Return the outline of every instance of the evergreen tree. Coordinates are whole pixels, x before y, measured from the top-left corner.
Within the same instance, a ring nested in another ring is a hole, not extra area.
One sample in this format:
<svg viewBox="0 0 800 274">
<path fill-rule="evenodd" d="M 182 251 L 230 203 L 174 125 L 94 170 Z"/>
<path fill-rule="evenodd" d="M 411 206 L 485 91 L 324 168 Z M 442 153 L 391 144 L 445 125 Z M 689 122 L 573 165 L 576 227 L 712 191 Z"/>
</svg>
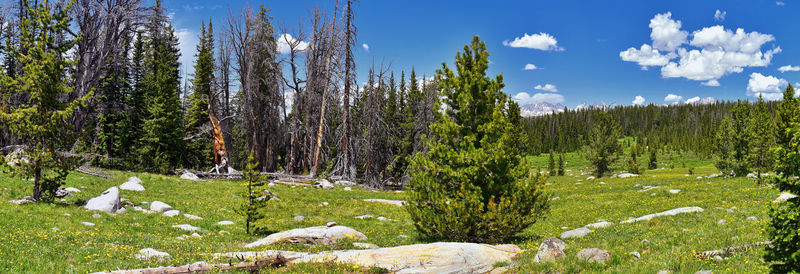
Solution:
<svg viewBox="0 0 800 274">
<path fill-rule="evenodd" d="M 605 112 L 598 112 L 594 119 L 594 123 L 589 138 L 588 143 L 584 148 L 587 158 L 595 170 L 595 175 L 599 178 L 606 174 L 611 166 L 617 159 L 622 150 L 619 140 L 621 132 L 618 125 L 611 115 Z"/>
<path fill-rule="evenodd" d="M 751 149 L 750 146 L 750 136 L 748 133 L 748 126 L 750 122 L 751 105 L 746 101 L 738 101 L 731 111 L 732 121 L 732 126 L 734 134 L 732 137 L 733 145 L 733 171 L 736 176 L 744 176 L 749 173 L 750 169 L 748 158 Z"/>
<path fill-rule="evenodd" d="M 715 138 L 716 146 L 716 159 L 715 166 L 720 172 L 726 175 L 731 175 L 735 166 L 733 153 L 734 149 L 733 144 L 734 132 L 731 120 L 730 118 L 725 118 L 722 122 L 717 130 Z"/>
<path fill-rule="evenodd" d="M 445 110 L 435 104 L 437 120 L 430 128 L 432 133 L 426 140 L 429 150 L 425 153 L 420 152 L 412 159 L 407 210 L 421 235 L 431 238 L 457 241 L 500 242 L 514 236 L 537 221 L 548 209 L 547 198 L 541 191 L 544 180 L 537 174 L 531 176 L 529 164 L 522 159 L 524 134 L 520 126 L 520 111 L 518 105 L 509 99 L 503 91 L 502 74 L 493 79 L 486 76 L 489 62 L 485 44 L 476 35 L 469 45 L 456 55 L 456 73 L 445 64 L 437 72 L 438 87 L 444 100 Z"/>
<path fill-rule="evenodd" d="M 559 154 L 558 159 L 558 168 L 557 172 L 558 176 L 564 176 L 565 174 L 564 164 L 563 154 Z"/>
<path fill-rule="evenodd" d="M 117 53 L 117 55 L 108 57 L 108 64 L 102 77 L 100 85 L 97 91 L 95 99 L 99 110 L 97 125 L 97 135 L 98 143 L 96 151 L 107 156 L 115 158 L 127 155 L 131 146 L 130 133 L 132 125 L 128 123 L 128 114 L 125 110 L 126 101 L 131 91 L 128 54 L 130 53 L 129 43 L 130 39 L 123 42 L 124 48 Z M 111 165 L 119 168 L 119 165 Z M 111 163 L 104 163 L 105 166 Z"/>
<path fill-rule="evenodd" d="M 554 154 L 552 150 L 551 150 L 549 154 L 549 158 L 548 167 L 549 176 L 556 176 L 557 172 L 556 170 L 555 163 Z"/>
<path fill-rule="evenodd" d="M 207 28 L 203 21 L 201 28 L 201 33 L 197 47 L 194 78 L 192 80 L 193 91 L 189 98 L 190 102 L 184 117 L 185 125 L 185 132 L 193 137 L 186 144 L 186 152 L 185 163 L 187 167 L 198 169 L 205 169 L 213 165 L 213 139 L 211 134 L 202 134 L 209 129 L 209 105 L 209 94 L 213 94 L 212 87 L 214 80 L 214 49 L 213 28 L 210 21 Z"/>
<path fill-rule="evenodd" d="M 637 145 L 635 144 L 631 147 L 630 152 L 630 156 L 628 164 L 628 172 L 635 174 L 641 174 L 641 170 L 638 164 L 637 157 Z"/>
<path fill-rule="evenodd" d="M 758 100 L 755 104 L 750 119 L 748 129 L 750 144 L 749 160 L 750 166 L 754 168 L 759 182 L 761 179 L 761 174 L 770 169 L 772 164 L 772 156 L 770 149 L 775 145 L 774 136 L 775 126 L 766 104 L 760 95 Z"/>
<path fill-rule="evenodd" d="M 657 152 L 656 148 L 651 146 L 650 149 L 649 154 L 648 169 L 650 169 L 652 170 L 657 168 Z"/>
<path fill-rule="evenodd" d="M 769 212 L 770 218 L 766 231 L 772 243 L 766 248 L 765 261 L 773 262 L 772 269 L 774 273 L 783 273 L 800 271 L 800 220 L 800 197 L 789 198 L 786 202 L 777 203 L 770 207 Z M 783 93 L 783 101 L 779 102 L 778 113 L 777 132 L 779 132 L 779 143 L 773 150 L 776 162 L 775 169 L 778 175 L 772 182 L 780 191 L 791 193 L 795 195 L 800 195 L 800 181 L 798 177 L 800 173 L 800 124 L 795 122 L 798 118 L 794 115 L 799 111 L 793 88 L 790 84 Z"/>
<path fill-rule="evenodd" d="M 252 223 L 254 223 L 265 216 L 264 212 L 259 209 L 265 207 L 267 202 L 272 198 L 269 191 L 264 188 L 264 177 L 259 173 L 258 165 L 253 156 L 253 151 L 251 150 L 247 160 L 247 164 L 244 170 L 241 171 L 245 181 L 244 185 L 246 190 L 242 195 L 246 200 L 242 205 L 235 209 L 235 212 L 245 217 L 246 234 L 250 234 L 250 228 Z"/>
<path fill-rule="evenodd" d="M 26 0 L 20 3 L 27 13 L 20 18 L 19 33 L 19 46 L 28 50 L 12 52 L 23 70 L 15 77 L 0 73 L 0 90 L 4 90 L 3 105 L 7 106 L 0 114 L 0 120 L 11 132 L 19 137 L 24 147 L 10 154 L 5 162 L 12 175 L 33 179 L 33 189 L 32 200 L 51 202 L 58 188 L 64 181 L 68 173 L 72 168 L 58 150 L 67 146 L 71 132 L 69 121 L 77 108 L 83 106 L 92 93 L 74 100 L 65 99 L 72 91 L 68 84 L 68 78 L 65 72 L 74 63 L 64 57 L 73 46 L 76 40 L 63 38 L 69 29 L 70 11 L 74 2 L 55 8 L 52 13 L 46 2 L 33 6 Z M 25 98 L 23 104 L 15 106 L 8 101 L 12 97 Z"/>
</svg>

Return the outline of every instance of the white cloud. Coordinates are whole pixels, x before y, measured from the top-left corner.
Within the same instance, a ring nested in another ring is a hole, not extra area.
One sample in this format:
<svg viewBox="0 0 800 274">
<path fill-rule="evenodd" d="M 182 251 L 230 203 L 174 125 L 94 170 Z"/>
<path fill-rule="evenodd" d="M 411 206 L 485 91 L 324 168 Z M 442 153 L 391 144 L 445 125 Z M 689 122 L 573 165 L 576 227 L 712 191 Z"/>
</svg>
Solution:
<svg viewBox="0 0 800 274">
<path fill-rule="evenodd" d="M 748 82 L 747 89 L 747 95 L 755 97 L 761 96 L 767 100 L 777 100 L 782 98 L 782 90 L 788 83 L 786 80 L 774 77 L 775 76 L 765 76 L 759 73 L 752 73 Z"/>
<path fill-rule="evenodd" d="M 181 70 L 183 70 L 184 74 L 182 81 L 189 79 L 189 75 L 194 74 L 194 63 L 197 46 L 199 44 L 199 40 L 198 35 L 186 28 L 176 29 L 175 34 L 179 41 L 179 51 L 181 55 L 179 61 L 181 64 Z"/>
<path fill-rule="evenodd" d="M 784 73 L 788 71 L 800 71 L 800 66 L 785 65 L 778 68 L 778 72 L 779 71 L 783 73 Z"/>
<path fill-rule="evenodd" d="M 365 51 L 369 51 L 369 45 L 365 43 L 363 43 L 362 46 Z"/>
<path fill-rule="evenodd" d="M 720 86 L 720 84 L 717 80 L 713 79 L 702 83 L 700 84 L 704 86 L 716 87 Z"/>
<path fill-rule="evenodd" d="M 309 43 L 304 41 L 299 41 L 294 38 L 291 34 L 285 33 L 279 36 L 277 43 L 277 49 L 280 54 L 286 54 L 290 53 L 291 49 L 291 45 L 296 45 L 296 51 L 305 51 L 308 47 Z"/>
<path fill-rule="evenodd" d="M 680 30 L 682 25 L 681 21 L 671 20 L 671 11 L 663 14 L 657 14 L 650 22 L 649 26 L 652 30 L 650 36 L 653 42 L 653 47 L 660 50 L 671 52 L 686 42 L 688 32 Z"/>
<path fill-rule="evenodd" d="M 556 86 L 551 84 L 545 84 L 544 86 L 540 85 L 536 85 L 534 88 L 534 89 L 547 91 L 554 92 L 558 92 L 558 90 Z"/>
<path fill-rule="evenodd" d="M 647 44 L 643 44 L 640 49 L 637 49 L 632 47 L 624 51 L 619 53 L 619 54 L 623 61 L 637 62 L 641 67 L 642 65 L 642 70 L 647 70 L 647 66 L 663 66 L 667 64 L 670 59 L 674 58 L 675 54 L 671 53 L 664 55 L 660 54 L 658 50 L 653 48 Z"/>
<path fill-rule="evenodd" d="M 783 6 L 786 4 L 782 1 L 777 1 L 774 3 L 778 6 Z"/>
<path fill-rule="evenodd" d="M 525 48 L 543 50 L 547 51 L 548 50 L 560 51 L 564 49 L 558 46 L 557 45 L 557 41 L 554 37 L 547 33 L 541 32 L 542 33 L 529 35 L 526 33 L 521 37 L 516 37 L 513 41 L 509 42 L 508 40 L 503 41 L 503 45 L 515 48 Z"/>
<path fill-rule="evenodd" d="M 533 64 L 526 64 L 523 69 L 526 70 L 534 70 L 539 69 Z"/>
<path fill-rule="evenodd" d="M 291 110 L 294 102 L 295 92 L 291 91 L 288 91 L 283 93 L 285 106 L 286 106 L 287 112 Z"/>
<path fill-rule="evenodd" d="M 668 94 L 664 99 L 665 102 L 670 103 L 679 103 L 683 101 L 683 97 L 678 95 L 672 94 Z"/>
<path fill-rule="evenodd" d="M 681 30 L 681 22 L 671 19 L 671 13 L 656 14 L 650 22 L 652 44 L 643 44 L 640 49 L 630 48 L 619 53 L 623 61 L 635 62 L 645 70 L 650 66 L 660 66 L 662 78 L 683 78 L 699 81 L 705 81 L 701 85 L 712 86 L 719 86 L 719 79 L 727 74 L 741 73 L 745 67 L 764 67 L 770 64 L 774 54 L 781 53 L 781 48 L 777 46 L 769 50 L 761 51 L 764 45 L 775 40 L 774 36 L 753 31 L 748 33 L 743 29 L 739 28 L 734 31 L 719 25 L 707 27 L 693 32 L 690 39 L 689 32 Z M 725 11 L 717 12 L 724 17 Z"/>
<path fill-rule="evenodd" d="M 717 9 L 714 16 L 715 21 L 724 21 L 726 16 L 727 11 L 721 11 Z"/>
<path fill-rule="evenodd" d="M 647 100 L 644 97 L 640 96 L 635 96 L 635 99 L 632 101 L 633 105 L 642 105 Z"/>
<path fill-rule="evenodd" d="M 520 92 L 515 95 L 512 98 L 517 101 L 522 105 L 545 102 L 550 103 L 564 103 L 564 98 L 561 94 L 553 93 L 536 93 L 532 96 L 526 92 Z"/>
</svg>

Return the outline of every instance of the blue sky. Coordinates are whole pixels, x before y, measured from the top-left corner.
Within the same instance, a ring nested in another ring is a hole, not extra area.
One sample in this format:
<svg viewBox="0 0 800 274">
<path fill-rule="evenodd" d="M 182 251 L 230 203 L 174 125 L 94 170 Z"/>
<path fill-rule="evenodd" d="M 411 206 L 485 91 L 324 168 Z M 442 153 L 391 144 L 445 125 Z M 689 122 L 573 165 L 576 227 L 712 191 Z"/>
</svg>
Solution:
<svg viewBox="0 0 800 274">
<path fill-rule="evenodd" d="M 506 85 L 505 91 L 523 104 L 544 101 L 573 107 L 582 103 L 632 104 L 640 102 L 662 104 L 708 97 L 724 100 L 742 98 L 755 99 L 759 94 L 775 100 L 786 84 L 800 82 L 800 38 L 799 27 L 800 2 L 792 0 L 733 1 L 409 1 L 360 0 L 356 7 L 359 46 L 356 52 L 359 82 L 363 82 L 372 63 L 391 62 L 393 71 L 416 69 L 419 75 L 432 75 L 445 61 L 451 66 L 456 52 L 469 42 L 473 35 L 479 35 L 491 53 L 490 75 L 503 73 Z M 303 20 L 306 30 L 309 11 L 315 6 L 330 8 L 334 1 L 251 1 L 165 0 L 182 43 L 182 60 L 186 67 L 191 67 L 201 19 L 213 18 L 218 31 L 229 9 L 236 13 L 246 4 L 255 7 L 262 4 L 271 9 L 277 24 L 294 27 Z M 529 63 L 537 69 L 524 70 Z"/>
</svg>

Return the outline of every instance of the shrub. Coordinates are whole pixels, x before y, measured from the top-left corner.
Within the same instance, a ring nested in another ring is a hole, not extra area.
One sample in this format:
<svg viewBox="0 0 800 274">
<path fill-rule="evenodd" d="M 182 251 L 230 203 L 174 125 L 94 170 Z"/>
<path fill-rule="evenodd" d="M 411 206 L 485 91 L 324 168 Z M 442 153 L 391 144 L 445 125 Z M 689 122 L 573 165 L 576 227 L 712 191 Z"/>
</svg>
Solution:
<svg viewBox="0 0 800 274">
<path fill-rule="evenodd" d="M 470 46 L 465 46 L 464 53 L 459 52 L 456 57 L 457 75 L 444 64 L 437 72 L 438 87 L 443 96 L 445 108 L 441 109 L 436 103 L 437 120 L 431 127 L 431 135 L 425 139 L 429 152 L 417 153 L 411 162 L 408 201 L 407 209 L 420 234 L 425 238 L 495 243 L 509 239 L 541 218 L 548 208 L 547 198 L 541 191 L 544 180 L 538 173 L 532 174 L 529 163 L 522 160 L 523 144 L 520 140 L 526 140 L 520 125 L 520 109 L 502 90 L 502 75 L 492 79 L 486 76 L 489 54 L 484 43 L 475 36 Z"/>
</svg>

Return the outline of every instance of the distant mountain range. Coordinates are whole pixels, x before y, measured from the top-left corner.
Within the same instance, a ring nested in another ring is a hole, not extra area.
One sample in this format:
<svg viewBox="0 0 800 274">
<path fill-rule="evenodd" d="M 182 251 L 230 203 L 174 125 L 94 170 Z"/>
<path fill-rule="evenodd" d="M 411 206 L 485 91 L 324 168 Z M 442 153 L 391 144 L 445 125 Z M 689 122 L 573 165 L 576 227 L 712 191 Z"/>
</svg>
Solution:
<svg viewBox="0 0 800 274">
<path fill-rule="evenodd" d="M 559 113 L 564 111 L 565 106 L 559 103 L 557 104 L 553 104 L 545 102 L 539 103 L 533 103 L 525 105 L 520 107 L 521 111 L 521 117 L 530 117 L 541 116 L 551 114 L 554 112 Z"/>
</svg>

